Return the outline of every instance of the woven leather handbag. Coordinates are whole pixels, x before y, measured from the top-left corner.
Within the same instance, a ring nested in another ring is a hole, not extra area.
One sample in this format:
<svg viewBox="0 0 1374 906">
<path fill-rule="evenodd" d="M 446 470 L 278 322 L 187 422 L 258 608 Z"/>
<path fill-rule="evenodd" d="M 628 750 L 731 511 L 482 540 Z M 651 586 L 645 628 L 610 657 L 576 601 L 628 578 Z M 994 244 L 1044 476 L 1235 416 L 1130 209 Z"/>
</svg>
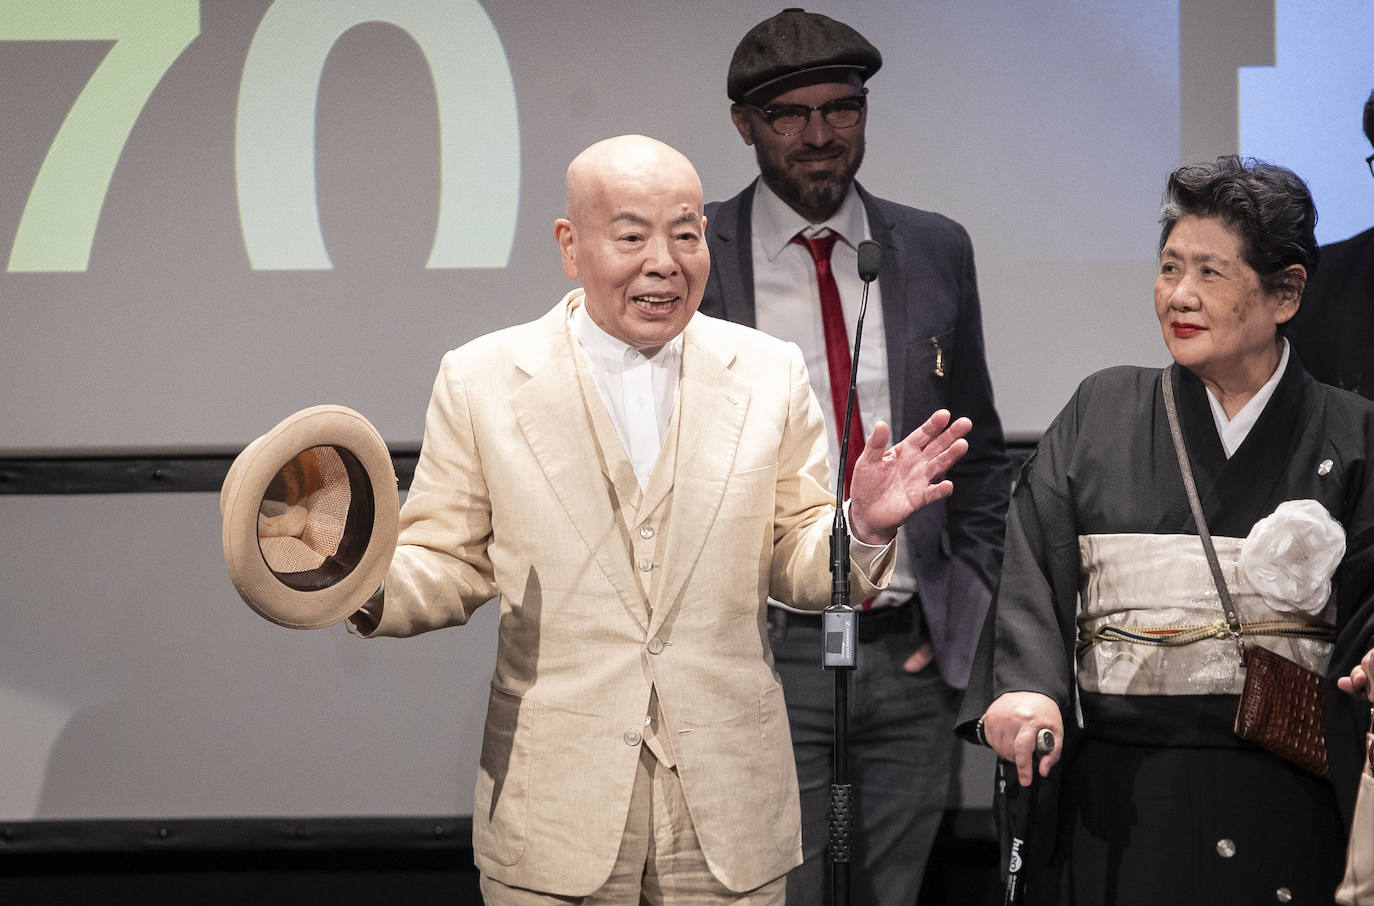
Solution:
<svg viewBox="0 0 1374 906">
<path fill-rule="evenodd" d="M 1324 694 L 1322 677 L 1317 673 L 1266 648 L 1251 644 L 1245 651 L 1246 677 L 1233 727 L 1238 736 L 1256 743 L 1320 777 L 1329 777 L 1324 730 Z"/>
</svg>

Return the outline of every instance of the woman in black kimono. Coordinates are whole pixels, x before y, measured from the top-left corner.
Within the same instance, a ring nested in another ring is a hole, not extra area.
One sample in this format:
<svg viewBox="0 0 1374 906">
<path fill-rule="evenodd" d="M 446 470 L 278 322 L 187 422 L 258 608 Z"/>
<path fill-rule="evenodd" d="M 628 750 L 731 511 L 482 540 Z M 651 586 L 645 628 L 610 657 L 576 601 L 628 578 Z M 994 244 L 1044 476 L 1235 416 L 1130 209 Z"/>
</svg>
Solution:
<svg viewBox="0 0 1374 906">
<path fill-rule="evenodd" d="M 1165 192 L 1155 308 L 1172 358 L 1172 392 L 1207 525 L 1242 625 L 1242 644 L 1269 648 L 1325 676 L 1329 780 L 1237 737 L 1232 727 L 1245 674 L 1191 512 L 1165 411 L 1161 370 L 1131 367 L 1110 368 L 1086 379 L 1027 460 L 1011 505 L 1003 571 L 960 717 L 960 734 L 989 744 L 1030 783 L 1035 734 L 1043 726 L 1055 732 L 1056 748 L 1041 760 L 1040 826 L 1032 837 L 1030 896 L 1035 902 L 1081 904 L 1180 904 L 1329 903 L 1340 877 L 1374 667 L 1374 403 L 1311 380 L 1278 330 L 1298 309 L 1306 280 L 1316 267 L 1315 208 L 1303 182 L 1284 168 L 1230 157 L 1173 172 Z"/>
</svg>

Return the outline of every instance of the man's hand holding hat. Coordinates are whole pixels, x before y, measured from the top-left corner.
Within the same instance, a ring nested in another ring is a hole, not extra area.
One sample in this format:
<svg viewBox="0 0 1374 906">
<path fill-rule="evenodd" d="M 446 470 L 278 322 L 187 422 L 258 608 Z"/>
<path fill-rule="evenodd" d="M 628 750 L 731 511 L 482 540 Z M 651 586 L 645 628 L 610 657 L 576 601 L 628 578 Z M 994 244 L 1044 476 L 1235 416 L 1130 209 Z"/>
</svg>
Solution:
<svg viewBox="0 0 1374 906">
<path fill-rule="evenodd" d="M 220 496 L 225 559 L 234 585 L 250 608 L 270 621 L 289 628 L 312 629 L 332 625 L 358 610 L 382 584 L 397 544 L 398 496 L 394 467 L 384 441 L 372 425 L 358 413 L 341 406 L 317 406 L 293 414 L 245 448 L 228 471 Z"/>
</svg>

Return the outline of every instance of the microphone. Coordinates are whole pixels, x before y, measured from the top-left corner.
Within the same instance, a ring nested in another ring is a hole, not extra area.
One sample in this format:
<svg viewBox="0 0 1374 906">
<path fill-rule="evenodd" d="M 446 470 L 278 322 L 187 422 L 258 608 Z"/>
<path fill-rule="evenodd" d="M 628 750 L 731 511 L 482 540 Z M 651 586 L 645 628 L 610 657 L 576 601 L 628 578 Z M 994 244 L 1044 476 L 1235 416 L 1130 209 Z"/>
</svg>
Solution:
<svg viewBox="0 0 1374 906">
<path fill-rule="evenodd" d="M 878 275 L 881 259 L 881 246 L 873 240 L 864 240 L 857 246 L 858 264 L 857 268 L 860 279 L 866 284 L 871 283 Z"/>
<path fill-rule="evenodd" d="M 822 612 L 824 645 L 823 668 L 834 670 L 851 670 L 857 667 L 855 646 L 857 614 L 850 604 L 849 575 L 849 534 L 843 508 L 844 459 L 849 448 L 849 432 L 856 392 L 857 369 L 870 283 L 879 275 L 882 247 L 873 240 L 863 240 L 857 247 L 858 273 L 863 285 L 853 347 L 845 416 L 839 446 L 841 461 L 837 470 L 835 513 L 831 541 L 832 592 L 830 605 Z"/>
</svg>

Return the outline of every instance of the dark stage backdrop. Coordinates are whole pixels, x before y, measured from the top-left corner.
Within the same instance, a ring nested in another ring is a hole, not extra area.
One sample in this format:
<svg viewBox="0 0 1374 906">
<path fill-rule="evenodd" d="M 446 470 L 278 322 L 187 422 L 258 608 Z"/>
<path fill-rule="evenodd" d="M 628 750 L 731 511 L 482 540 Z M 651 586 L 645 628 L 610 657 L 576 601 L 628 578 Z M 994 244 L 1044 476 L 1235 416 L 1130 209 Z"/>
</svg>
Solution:
<svg viewBox="0 0 1374 906">
<path fill-rule="evenodd" d="M 738 0 L 679 2 L 408 0 L 0 0 L 0 457 L 236 450 L 298 407 L 341 402 L 367 414 L 394 446 L 418 445 L 429 391 L 441 353 L 481 333 L 540 315 L 567 289 L 552 241 L 567 160 L 594 139 L 642 131 L 677 146 L 698 164 L 708 200 L 735 194 L 756 170 L 729 121 L 724 76 L 735 41 L 781 3 Z M 1374 219 L 1374 193 L 1358 119 L 1374 67 L 1374 8 L 1367 3 L 1284 0 L 980 0 L 964 3 L 871 0 L 811 4 L 852 24 L 880 45 L 887 63 L 873 80 L 864 183 L 876 193 L 949 214 L 969 227 L 977 251 L 991 370 L 1008 430 L 1038 434 L 1084 374 L 1113 363 L 1164 360 L 1150 304 L 1161 184 L 1177 163 L 1239 150 L 1290 165 L 1313 181 L 1325 242 L 1354 234 Z M 496 608 L 482 609 L 471 627 L 404 642 L 357 642 L 340 629 L 298 634 L 266 624 L 238 601 L 222 568 L 216 495 L 0 496 L 0 820 L 261 815 L 425 815 L 469 812 L 493 651 Z"/>
</svg>

